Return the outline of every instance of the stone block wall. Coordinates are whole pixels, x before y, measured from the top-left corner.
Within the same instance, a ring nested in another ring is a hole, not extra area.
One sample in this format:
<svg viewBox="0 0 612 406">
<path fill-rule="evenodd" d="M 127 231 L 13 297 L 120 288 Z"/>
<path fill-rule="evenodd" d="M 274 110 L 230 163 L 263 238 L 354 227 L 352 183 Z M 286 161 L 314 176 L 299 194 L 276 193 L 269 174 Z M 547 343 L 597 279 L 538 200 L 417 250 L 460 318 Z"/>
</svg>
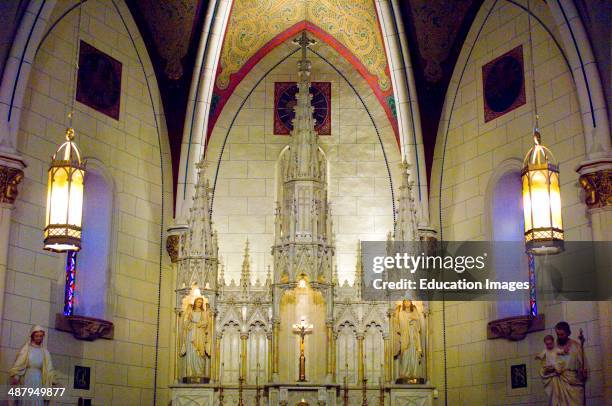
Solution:
<svg viewBox="0 0 612 406">
<path fill-rule="evenodd" d="M 207 173 L 213 186 L 216 175 L 217 179 L 214 195 L 213 216 L 214 226 L 219 233 L 220 254 L 226 267 L 225 274 L 227 282 L 239 279 L 245 240 L 249 238 L 252 258 L 251 269 L 253 282 L 257 279 L 263 282 L 268 266 L 272 265 L 270 249 L 274 241 L 274 213 L 278 185 L 276 171 L 279 154 L 291 141 L 290 135 L 273 135 L 274 99 L 274 82 L 297 81 L 297 66 L 299 51 L 283 61 L 276 67 L 272 66 L 288 55 L 297 47 L 289 41 L 271 51 L 243 80 L 225 106 L 213 130 L 206 153 Z M 380 104 L 363 78 L 344 58 L 321 41 L 314 47 L 328 62 L 309 51 L 309 58 L 312 62 L 312 81 L 331 82 L 331 135 L 319 136 L 320 144 L 327 157 L 329 170 L 329 200 L 332 204 L 334 228 L 336 235 L 337 261 L 340 280 L 353 280 L 358 240 L 376 240 L 386 238 L 386 234 L 393 229 L 393 208 L 390 182 L 381 141 L 392 176 L 394 191 L 398 187 L 400 154 L 394 132 Z M 234 116 L 236 116 L 225 145 L 223 144 Z M 371 119 L 357 94 L 363 99 L 371 115 Z M 379 131 L 380 141 L 372 122 L 372 118 Z M 223 154 L 219 163 L 222 146 Z"/>
<path fill-rule="evenodd" d="M 527 15 L 525 11 L 508 2 L 485 1 L 464 44 L 451 81 L 438 134 L 431 183 L 430 207 L 432 221 L 439 227 L 439 199 L 441 199 L 443 240 L 488 240 L 490 236 L 487 191 L 509 159 L 522 160 L 532 144 L 533 112 L 534 105 Z M 537 307 L 546 320 L 546 330 L 530 334 L 523 341 L 513 342 L 502 339 L 486 340 L 486 323 L 496 319 L 495 306 L 487 302 L 448 302 L 443 305 L 446 318 L 446 351 L 443 346 L 442 303 L 433 303 L 430 332 L 433 355 L 431 376 L 441 392 L 436 404 L 444 403 L 444 356 L 446 352 L 448 402 L 453 405 L 500 404 L 546 404 L 545 394 L 538 374 L 539 364 L 533 357 L 543 348 L 543 336 L 553 333 L 553 327 L 560 319 L 569 322 L 573 329 L 572 338 L 577 339 L 579 327 L 583 329 L 586 339 L 586 356 L 590 366 L 591 376 L 587 385 L 587 396 L 593 404 L 603 404 L 603 367 L 601 363 L 602 348 L 598 338 L 602 314 L 609 314 L 609 303 L 585 302 L 539 302 Z M 591 228 L 575 168 L 585 157 L 585 142 L 575 83 L 563 57 L 553 38 L 539 23 L 532 19 L 533 55 L 537 104 L 543 144 L 550 148 L 559 163 L 565 239 L 573 241 L 592 240 Z M 520 45 L 524 48 L 526 104 L 489 122 L 484 122 L 482 65 Z M 528 388 L 512 389 L 510 383 L 510 366 L 526 363 L 528 376 Z M 559 41 L 559 34 L 547 5 L 541 2 L 531 2 L 533 11 Z M 527 280 L 528 269 L 523 269 L 524 275 L 516 277 Z M 444 154 L 444 171 L 441 177 L 441 167 Z M 477 32 L 482 25 L 482 32 L 476 37 Z"/>
<path fill-rule="evenodd" d="M 59 373 L 59 385 L 68 388 L 62 402 L 75 405 L 77 397 L 93 398 L 95 404 L 152 405 L 156 353 L 155 349 L 160 260 L 163 268 L 160 325 L 169 325 L 172 285 L 169 262 L 164 250 L 160 259 L 161 218 L 167 226 L 172 207 L 172 192 L 169 149 L 156 80 L 143 42 L 124 2 L 91 0 L 83 4 L 80 39 L 122 62 L 120 117 L 117 121 L 77 101 L 74 116 L 75 140 L 85 157 L 96 161 L 110 177 L 114 185 L 110 267 L 108 271 L 106 315 L 115 325 L 114 340 L 78 341 L 70 334 L 54 330 L 55 315 L 62 312 L 63 302 L 65 256 L 42 250 L 48 165 L 51 156 L 64 138 L 71 96 L 74 67 L 75 30 L 78 13 L 76 8 L 58 23 L 41 46 L 32 68 L 19 130 L 18 151 L 27 164 L 12 217 L 0 356 L 0 383 L 8 382 L 7 373 L 19 348 L 25 341 L 32 324 L 40 324 L 48 329 L 47 340 L 54 364 Z M 159 404 L 166 404 L 168 373 L 168 330 L 164 328 L 159 337 Z M 75 364 L 91 367 L 91 387 L 89 391 L 72 389 Z M 51 18 L 55 22 L 75 2 L 57 2 Z M 90 251 L 96 247 L 82 247 Z"/>
</svg>

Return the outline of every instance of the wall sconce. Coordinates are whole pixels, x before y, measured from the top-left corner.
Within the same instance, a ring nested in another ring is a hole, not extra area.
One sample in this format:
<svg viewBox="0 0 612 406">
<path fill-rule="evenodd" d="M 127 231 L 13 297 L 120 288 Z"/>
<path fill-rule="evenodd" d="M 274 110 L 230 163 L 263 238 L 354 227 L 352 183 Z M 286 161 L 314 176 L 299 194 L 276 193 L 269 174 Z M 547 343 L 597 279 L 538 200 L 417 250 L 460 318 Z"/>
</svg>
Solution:
<svg viewBox="0 0 612 406">
<path fill-rule="evenodd" d="M 534 134 L 534 145 L 526 155 L 522 172 L 522 186 L 526 249 L 528 253 L 536 255 L 556 254 L 563 251 L 564 234 L 562 224 L 561 203 L 558 167 L 549 149 L 540 144 L 540 134 L 536 128 Z"/>
<path fill-rule="evenodd" d="M 71 127 L 66 130 L 66 141 L 61 145 L 53 156 L 48 173 L 48 181 L 46 211 L 46 223 L 44 231 L 44 249 L 56 252 L 79 251 L 81 247 L 83 199 L 85 171 L 85 162 L 81 160 L 80 152 L 73 141 L 75 133 Z"/>
</svg>

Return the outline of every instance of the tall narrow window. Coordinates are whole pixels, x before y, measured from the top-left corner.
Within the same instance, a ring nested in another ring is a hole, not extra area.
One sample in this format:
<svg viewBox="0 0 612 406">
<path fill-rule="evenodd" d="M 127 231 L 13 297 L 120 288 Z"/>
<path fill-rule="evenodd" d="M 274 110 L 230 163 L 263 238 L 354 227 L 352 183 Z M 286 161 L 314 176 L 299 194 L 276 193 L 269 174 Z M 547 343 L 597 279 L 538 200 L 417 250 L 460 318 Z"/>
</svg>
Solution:
<svg viewBox="0 0 612 406">
<path fill-rule="evenodd" d="M 520 171 L 509 171 L 501 176 L 495 184 L 492 197 L 491 239 L 496 242 L 494 252 L 494 261 L 496 273 L 496 279 L 500 281 L 527 280 L 529 269 L 528 258 L 522 243 L 518 243 L 523 241 L 523 231 L 522 188 Z M 529 298 L 527 294 L 523 300 L 502 301 L 497 304 L 497 318 L 530 314 Z M 501 242 L 514 242 L 505 244 Z"/>
<path fill-rule="evenodd" d="M 83 216 L 83 226 L 82 248 L 78 255 L 75 280 L 75 293 L 74 314 L 104 319 L 106 318 L 106 309 L 109 281 L 110 246 L 111 242 L 113 189 L 110 182 L 101 172 L 94 167 L 88 172 L 84 195 Z"/>
</svg>

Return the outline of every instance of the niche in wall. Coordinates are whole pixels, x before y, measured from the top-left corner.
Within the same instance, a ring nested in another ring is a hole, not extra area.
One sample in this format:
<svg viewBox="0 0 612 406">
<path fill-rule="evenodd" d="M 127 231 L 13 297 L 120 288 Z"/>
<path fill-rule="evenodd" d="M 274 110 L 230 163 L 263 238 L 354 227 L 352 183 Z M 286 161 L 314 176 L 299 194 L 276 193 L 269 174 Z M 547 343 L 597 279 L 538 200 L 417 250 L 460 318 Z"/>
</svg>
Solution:
<svg viewBox="0 0 612 406">
<path fill-rule="evenodd" d="M 482 69 L 483 81 L 484 121 L 488 122 L 501 116 L 525 104 L 526 103 L 523 55 L 523 50 L 521 45 L 483 65 Z"/>
</svg>

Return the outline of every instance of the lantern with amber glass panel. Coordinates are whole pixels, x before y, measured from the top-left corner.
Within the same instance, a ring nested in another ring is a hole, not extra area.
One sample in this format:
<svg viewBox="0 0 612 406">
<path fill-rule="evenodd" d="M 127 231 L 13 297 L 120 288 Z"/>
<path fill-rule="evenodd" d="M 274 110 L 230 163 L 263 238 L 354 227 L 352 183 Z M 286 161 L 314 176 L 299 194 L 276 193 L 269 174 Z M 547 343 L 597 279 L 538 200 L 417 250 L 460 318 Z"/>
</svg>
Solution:
<svg viewBox="0 0 612 406">
<path fill-rule="evenodd" d="M 560 188 L 559 179 L 559 170 L 549 149 L 542 145 L 539 131 L 535 129 L 534 134 L 534 145 L 526 155 L 522 172 L 522 187 L 526 249 L 528 253 L 536 255 L 546 255 L 555 254 L 563 251 L 564 234 L 562 224 Z"/>
<path fill-rule="evenodd" d="M 66 132 L 66 141 L 61 145 L 53 156 L 48 173 L 48 181 L 46 215 L 46 225 L 44 231 L 44 249 L 56 252 L 79 251 L 81 247 L 83 198 L 85 171 L 85 162 L 81 161 L 80 153 L 76 145 L 73 141 L 75 134 L 73 128 L 68 128 Z"/>
</svg>

